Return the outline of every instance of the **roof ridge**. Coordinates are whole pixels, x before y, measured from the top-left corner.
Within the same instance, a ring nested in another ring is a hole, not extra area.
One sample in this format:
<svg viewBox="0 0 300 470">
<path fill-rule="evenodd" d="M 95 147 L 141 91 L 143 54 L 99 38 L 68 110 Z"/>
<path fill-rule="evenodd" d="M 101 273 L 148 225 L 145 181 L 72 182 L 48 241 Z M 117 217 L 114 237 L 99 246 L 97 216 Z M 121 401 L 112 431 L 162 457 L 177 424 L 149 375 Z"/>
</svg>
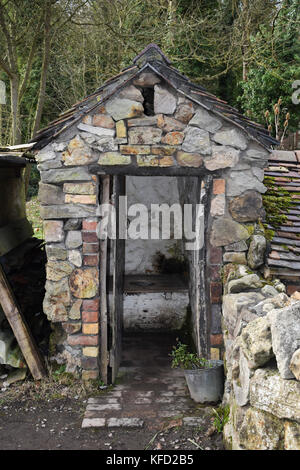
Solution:
<svg viewBox="0 0 300 470">
<path fill-rule="evenodd" d="M 171 65 L 171 62 L 162 51 L 157 44 L 153 43 L 149 43 L 133 60 L 133 64 L 141 65 L 141 66 L 150 61 L 151 60 L 159 60 L 164 59 L 163 60 L 167 65 Z"/>
<path fill-rule="evenodd" d="M 46 128 L 39 130 L 35 138 L 36 144 L 35 149 L 37 150 L 48 144 L 50 140 L 55 138 L 69 127 L 74 124 L 84 115 L 88 112 L 92 112 L 97 106 L 101 105 L 128 84 L 137 76 L 148 68 L 159 76 L 172 87 L 184 96 L 205 109 L 212 112 L 232 124 L 238 127 L 248 134 L 248 136 L 264 147 L 269 149 L 271 145 L 278 145 L 278 143 L 268 132 L 263 126 L 254 122 L 223 100 L 221 100 L 202 86 L 194 83 L 186 76 L 170 65 L 171 63 L 156 44 L 150 43 L 133 61 L 133 65 L 127 68 L 117 75 L 107 80 L 96 90 L 62 114 L 55 120 L 48 124 Z"/>
</svg>

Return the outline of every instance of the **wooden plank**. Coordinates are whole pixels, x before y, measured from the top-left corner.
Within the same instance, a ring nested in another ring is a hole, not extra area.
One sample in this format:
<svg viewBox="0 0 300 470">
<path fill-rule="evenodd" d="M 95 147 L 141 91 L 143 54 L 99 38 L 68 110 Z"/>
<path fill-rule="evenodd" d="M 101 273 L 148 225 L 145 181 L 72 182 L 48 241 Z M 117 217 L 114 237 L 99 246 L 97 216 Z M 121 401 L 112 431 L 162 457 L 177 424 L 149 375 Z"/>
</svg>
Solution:
<svg viewBox="0 0 300 470">
<path fill-rule="evenodd" d="M 277 234 L 280 238 L 281 237 L 289 238 L 296 241 L 300 241 L 300 237 L 296 234 L 283 231 L 278 231 Z"/>
<path fill-rule="evenodd" d="M 2 308 L 11 327 L 28 366 L 32 375 L 35 380 L 39 380 L 46 376 L 46 371 L 38 349 L 20 309 L 15 299 L 11 288 L 0 263 L 0 301 Z"/>
<path fill-rule="evenodd" d="M 291 262 L 284 260 L 277 260 L 269 258 L 268 261 L 269 266 L 275 266 L 279 267 L 288 268 L 291 270 L 300 270 L 300 262 Z"/>
<path fill-rule="evenodd" d="M 283 279 L 288 277 L 290 278 L 294 278 L 295 280 L 295 281 L 299 282 L 300 272 L 300 270 L 290 270 L 287 268 L 277 268 L 273 267 L 272 269 L 270 266 L 270 274 L 278 276 L 281 276 Z"/>
<path fill-rule="evenodd" d="M 282 237 L 275 235 L 272 240 L 272 243 L 277 243 L 283 245 L 291 246 L 295 246 L 300 247 L 300 240 L 295 240 L 287 238 L 285 238 L 286 233 L 285 235 L 284 233 L 284 237 Z"/>
<path fill-rule="evenodd" d="M 5 167 L 9 166 L 18 167 L 25 167 L 26 165 L 27 160 L 21 157 L 20 157 L 13 155 L 0 155 L 0 167 Z"/>
<path fill-rule="evenodd" d="M 277 171 L 265 171 L 265 176 L 273 176 L 275 181 L 285 181 L 291 179 L 300 179 L 300 174 L 297 172 L 287 171 L 289 172 L 280 172 L 280 170 Z"/>
<path fill-rule="evenodd" d="M 107 282 L 107 270 L 108 256 L 107 252 L 108 246 L 108 240 L 106 239 L 100 240 L 100 338 L 101 342 L 100 357 L 100 371 L 102 380 L 106 385 L 108 382 L 108 321 L 108 305 Z M 110 197 L 110 176 L 104 176 L 101 180 L 102 185 L 101 186 L 102 196 L 101 200 L 102 204 L 108 204 Z"/>
<path fill-rule="evenodd" d="M 283 251 L 277 250 L 279 251 L 274 250 L 276 251 L 272 251 L 269 255 L 269 258 L 277 260 L 299 261 L 300 261 L 299 256 L 300 258 L 300 252 L 298 255 L 294 252 L 289 252 Z"/>
<path fill-rule="evenodd" d="M 289 162 L 287 163 L 295 162 L 296 164 L 297 160 L 296 155 L 294 151 L 284 151 L 276 150 L 272 152 L 268 160 L 269 160 L 269 162 L 277 161 L 284 162 Z"/>
<path fill-rule="evenodd" d="M 300 255 L 300 248 L 295 247 L 290 245 L 291 246 L 286 246 L 285 243 L 283 247 L 283 245 L 277 245 L 272 243 L 271 246 L 272 250 L 278 251 L 280 252 L 295 253 L 297 257 L 297 253 L 298 254 Z"/>
<path fill-rule="evenodd" d="M 2 256 L 9 252 L 18 246 L 27 239 L 32 236 L 33 232 L 32 227 L 29 221 L 25 218 L 24 218 L 5 226 L 0 229 L 0 256 Z"/>
<path fill-rule="evenodd" d="M 111 343 L 110 356 L 111 382 L 114 383 L 116 379 L 121 360 L 122 350 L 123 309 L 124 272 L 125 270 L 125 240 L 119 238 L 120 216 L 120 211 L 119 196 L 125 195 L 125 177 L 119 176 L 113 176 L 113 201 L 116 211 L 116 239 L 112 241 L 114 265 L 112 303 L 110 315 L 110 321 Z"/>
<path fill-rule="evenodd" d="M 297 223 L 300 223 L 300 215 L 296 216 L 298 215 L 287 215 L 287 220 L 289 221 L 293 221 Z"/>
<path fill-rule="evenodd" d="M 199 266 L 200 282 L 198 290 L 199 302 L 199 312 L 200 320 L 199 324 L 200 334 L 200 348 L 199 355 L 208 358 L 210 357 L 210 317 L 211 313 L 209 309 L 211 305 L 209 295 L 209 291 L 210 293 L 207 271 L 207 252 L 206 248 L 209 243 L 208 238 L 210 234 L 208 232 L 208 224 L 210 209 L 209 205 L 211 198 L 213 179 L 211 175 L 206 175 L 203 180 L 201 186 L 200 199 L 199 203 L 204 205 L 204 243 L 203 248 L 199 250 Z"/>
<path fill-rule="evenodd" d="M 137 167 L 132 164 L 130 165 L 120 165 L 102 166 L 97 164 L 93 164 L 89 166 L 90 172 L 97 175 L 111 175 L 154 176 L 204 176 L 207 172 L 206 168 L 176 167 Z M 213 175 L 217 178 L 222 173 L 219 171 L 215 171 Z"/>
<path fill-rule="evenodd" d="M 279 227 L 278 228 L 277 230 L 280 231 L 284 232 L 293 233 L 299 234 L 300 232 L 300 227 L 298 227 L 298 223 L 297 225 L 296 223 L 292 225 L 288 225 L 286 224 Z"/>
<path fill-rule="evenodd" d="M 35 144 L 37 142 L 33 142 L 31 143 L 23 144 L 11 146 L 6 147 L 11 150 L 17 150 L 21 149 L 21 150 L 23 149 L 28 150 L 32 148 Z"/>
<path fill-rule="evenodd" d="M 289 209 L 288 214 L 294 215 L 299 217 L 295 217 L 298 219 L 300 218 L 300 210 L 294 209 Z"/>
</svg>

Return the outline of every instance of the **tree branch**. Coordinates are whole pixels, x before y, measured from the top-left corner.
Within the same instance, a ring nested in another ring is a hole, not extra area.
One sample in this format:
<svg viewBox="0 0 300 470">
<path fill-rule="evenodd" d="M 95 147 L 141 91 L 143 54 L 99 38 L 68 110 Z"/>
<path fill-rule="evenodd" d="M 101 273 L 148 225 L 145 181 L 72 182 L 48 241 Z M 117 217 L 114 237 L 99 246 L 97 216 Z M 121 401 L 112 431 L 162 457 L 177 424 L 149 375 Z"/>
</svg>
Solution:
<svg viewBox="0 0 300 470">
<path fill-rule="evenodd" d="M 0 3 L 0 24 L 2 28 L 3 33 L 6 39 L 8 55 L 9 64 L 11 69 L 14 71 L 16 70 L 16 64 L 13 40 L 8 30 L 5 19 L 4 14 L 3 5 L 4 4 Z"/>
<path fill-rule="evenodd" d="M 23 96 L 26 89 L 30 74 L 34 57 L 36 47 L 37 43 L 38 37 L 42 23 L 42 19 L 43 15 L 41 14 L 38 24 L 35 36 L 34 36 L 30 50 L 27 63 L 26 68 L 25 74 L 21 84 L 19 97 L 21 101 Z"/>
<path fill-rule="evenodd" d="M 8 76 L 9 78 L 13 78 L 13 73 L 10 68 L 8 64 L 7 63 L 6 64 L 4 60 L 0 58 L 0 66 L 3 70 Z"/>
</svg>

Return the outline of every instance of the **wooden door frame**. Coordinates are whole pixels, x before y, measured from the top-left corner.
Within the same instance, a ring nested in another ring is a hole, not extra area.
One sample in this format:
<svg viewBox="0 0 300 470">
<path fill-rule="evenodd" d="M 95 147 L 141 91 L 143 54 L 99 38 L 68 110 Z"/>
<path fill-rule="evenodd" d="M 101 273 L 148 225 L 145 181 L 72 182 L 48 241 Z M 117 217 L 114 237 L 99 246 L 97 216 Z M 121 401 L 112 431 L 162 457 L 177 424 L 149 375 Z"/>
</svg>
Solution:
<svg viewBox="0 0 300 470">
<path fill-rule="evenodd" d="M 102 381 L 106 384 L 108 383 L 108 366 L 109 362 L 108 347 L 108 289 L 107 279 L 108 259 L 108 240 L 107 239 L 100 239 L 100 255 L 99 259 L 100 265 L 99 269 L 100 281 L 100 372 Z M 111 178 L 109 174 L 101 178 L 101 204 L 108 204 L 110 200 L 110 182 Z"/>
<path fill-rule="evenodd" d="M 175 176 L 187 176 L 185 177 L 197 176 L 200 180 L 205 182 L 205 189 L 200 191 L 200 202 L 204 205 L 205 211 L 204 246 L 199 252 L 198 258 L 199 264 L 199 282 L 197 292 L 198 297 L 199 313 L 197 317 L 197 328 L 199 332 L 199 343 L 197 346 L 198 354 L 205 357 L 209 357 L 210 351 L 210 342 L 209 338 L 210 330 L 210 312 L 209 289 L 209 283 L 207 273 L 207 254 L 208 238 L 209 204 L 213 178 L 213 175 L 193 174 L 188 173 L 184 175 L 164 174 L 157 175 L 152 174 L 146 176 L 164 176 L 166 177 Z M 109 354 L 108 347 L 108 281 L 107 277 L 108 265 L 108 241 L 107 240 L 100 240 L 100 364 L 101 378 L 106 385 L 108 381 Z M 110 188 L 111 178 L 118 174 L 125 177 L 130 175 L 130 173 L 122 172 L 118 173 L 112 172 L 101 176 L 101 203 L 110 203 Z M 136 174 L 132 176 L 145 176 L 144 174 Z"/>
</svg>

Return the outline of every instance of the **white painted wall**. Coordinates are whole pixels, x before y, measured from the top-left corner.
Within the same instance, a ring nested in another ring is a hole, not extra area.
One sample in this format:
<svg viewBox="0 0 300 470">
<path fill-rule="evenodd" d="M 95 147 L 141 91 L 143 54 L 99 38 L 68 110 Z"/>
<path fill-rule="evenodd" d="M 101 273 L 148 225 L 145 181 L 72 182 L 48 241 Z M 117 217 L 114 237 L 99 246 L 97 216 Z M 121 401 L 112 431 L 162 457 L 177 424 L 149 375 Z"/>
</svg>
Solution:
<svg viewBox="0 0 300 470">
<path fill-rule="evenodd" d="M 189 296 L 188 292 L 172 292 L 165 293 L 162 292 L 158 293 L 143 293 L 123 296 L 124 302 L 124 315 L 123 317 L 124 329 L 128 331 L 150 331 L 159 330 L 172 331 L 181 329 L 184 323 L 189 303 Z M 110 305 L 110 309 L 112 306 L 112 293 L 109 297 Z"/>
<path fill-rule="evenodd" d="M 126 185 L 128 201 L 128 207 L 132 204 L 139 203 L 143 204 L 150 209 L 152 204 L 159 204 L 166 203 L 171 205 L 175 203 L 179 203 L 179 195 L 176 177 L 146 177 L 128 176 L 126 179 Z M 126 245 L 125 272 L 128 274 L 137 274 L 154 272 L 153 259 L 158 251 L 170 257 L 167 250 L 174 245 L 175 240 L 127 240 Z"/>
</svg>

